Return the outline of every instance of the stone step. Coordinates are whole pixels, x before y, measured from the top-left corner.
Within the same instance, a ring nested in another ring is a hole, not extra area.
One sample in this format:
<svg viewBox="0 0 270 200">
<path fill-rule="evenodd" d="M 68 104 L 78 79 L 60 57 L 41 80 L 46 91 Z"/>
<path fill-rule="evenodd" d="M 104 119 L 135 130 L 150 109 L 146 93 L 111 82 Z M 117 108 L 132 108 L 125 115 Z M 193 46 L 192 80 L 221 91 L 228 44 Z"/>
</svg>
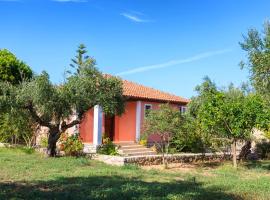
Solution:
<svg viewBox="0 0 270 200">
<path fill-rule="evenodd" d="M 131 145 L 129 146 L 120 146 L 119 148 L 123 149 L 124 150 L 136 149 L 147 148 L 141 145 Z"/>
<path fill-rule="evenodd" d="M 137 150 L 148 149 L 148 150 L 150 149 L 143 146 L 139 146 L 137 147 L 129 147 L 119 148 L 124 151 Z"/>
<path fill-rule="evenodd" d="M 147 152 L 155 152 L 150 149 L 146 148 L 142 148 L 140 149 L 135 149 L 123 150 L 122 149 L 123 153 L 127 154 L 132 153 Z"/>
<path fill-rule="evenodd" d="M 156 153 L 152 151 L 148 151 L 150 152 L 141 152 L 133 153 L 125 154 L 125 156 L 138 156 L 151 155 L 156 155 Z"/>
<path fill-rule="evenodd" d="M 114 144 L 118 145 L 119 147 L 118 151 L 120 155 L 129 156 L 147 155 L 156 155 L 156 152 L 152 151 L 151 149 L 137 143 L 133 142 L 115 142 Z"/>
<path fill-rule="evenodd" d="M 116 145 L 120 145 L 118 146 L 127 145 L 137 145 L 137 143 L 133 142 L 112 142 Z"/>
<path fill-rule="evenodd" d="M 151 149 L 139 144 L 134 144 L 136 143 L 129 145 L 127 145 L 119 146 L 119 150 L 118 151 L 120 155 L 127 156 L 138 156 L 143 155 L 141 156 L 146 155 L 157 155 L 155 154 L 157 153 L 152 150 Z"/>
</svg>

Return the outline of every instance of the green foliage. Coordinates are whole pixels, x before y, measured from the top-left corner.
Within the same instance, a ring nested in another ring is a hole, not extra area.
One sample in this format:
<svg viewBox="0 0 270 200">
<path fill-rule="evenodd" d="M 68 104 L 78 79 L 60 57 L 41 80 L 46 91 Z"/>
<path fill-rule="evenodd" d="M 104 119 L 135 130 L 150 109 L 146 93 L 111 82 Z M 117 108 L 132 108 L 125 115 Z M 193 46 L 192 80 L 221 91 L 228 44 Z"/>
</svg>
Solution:
<svg viewBox="0 0 270 200">
<path fill-rule="evenodd" d="M 40 145 L 43 149 L 44 148 L 48 147 L 48 137 L 41 137 L 40 141 Z"/>
<path fill-rule="evenodd" d="M 256 144 L 255 151 L 261 159 L 270 159 L 270 142 L 264 141 L 260 143 L 258 143 Z"/>
<path fill-rule="evenodd" d="M 257 29 L 252 29 L 248 30 L 247 36 L 243 36 L 245 40 L 239 44 L 243 50 L 247 52 L 248 59 L 246 63 L 242 61 L 241 64 L 240 62 L 241 67 L 247 67 L 250 72 L 250 78 L 253 85 L 258 92 L 266 98 L 268 99 L 268 103 L 270 103 L 270 72 L 269 74 L 270 68 L 270 22 L 266 21 L 264 25 L 264 30 L 261 34 Z"/>
<path fill-rule="evenodd" d="M 194 118 L 199 120 L 199 123 L 202 128 L 204 132 L 208 132 L 210 136 L 221 137 L 232 139 L 245 139 L 249 137 L 251 132 L 253 128 L 266 128 L 269 123 L 270 118 L 269 113 L 265 104 L 262 98 L 258 95 L 251 93 L 246 93 L 246 91 L 231 86 L 226 90 L 218 90 L 215 85 L 209 79 L 205 79 L 205 81 L 202 85 L 197 88 L 198 93 L 199 93 L 198 97 L 192 99 L 190 106 L 191 114 Z"/>
<path fill-rule="evenodd" d="M 141 139 L 139 142 L 140 145 L 147 146 L 147 139 Z"/>
<path fill-rule="evenodd" d="M 160 106 L 160 109 L 150 111 L 146 119 L 145 124 L 145 131 L 144 138 L 154 133 L 159 135 L 162 139 L 161 144 L 157 143 L 157 148 L 163 152 L 166 152 L 166 144 L 169 144 L 168 151 L 172 153 L 183 152 L 204 152 L 206 143 L 203 138 L 201 131 L 198 127 L 199 127 L 198 121 L 195 120 L 189 113 L 185 114 L 181 114 L 178 110 L 173 108 L 169 105 L 164 104 Z"/>
<path fill-rule="evenodd" d="M 82 154 L 83 146 L 83 144 L 78 134 L 74 134 L 70 136 L 67 135 L 69 134 L 62 134 L 61 138 L 60 139 L 60 149 L 64 151 L 66 156 L 78 156 Z"/>
<path fill-rule="evenodd" d="M 266 131 L 265 132 L 264 134 L 266 138 L 270 140 L 270 129 Z"/>
<path fill-rule="evenodd" d="M 215 141 L 215 144 L 233 143 L 235 147 L 237 140 L 244 140 L 249 138 L 254 128 L 267 129 L 270 122 L 270 113 L 262 97 L 256 94 L 247 92 L 247 91 L 236 88 L 231 85 L 227 90 L 219 90 L 213 82 L 208 78 L 206 78 L 202 85 L 197 88 L 199 95 L 192 99 L 192 103 L 190 105 L 190 110 L 191 116 L 198 121 L 199 126 L 203 132 L 204 138 L 211 142 Z M 236 151 L 233 152 L 235 163 L 236 161 Z"/>
<path fill-rule="evenodd" d="M 44 72 L 36 76 L 30 81 L 15 86 L 5 83 L 0 83 L 2 87 L 0 87 L 0 112 L 11 112 L 12 109 L 19 112 L 26 112 L 36 123 L 49 129 L 48 144 L 48 152 L 51 156 L 55 156 L 56 143 L 60 137 L 60 135 L 68 129 L 80 123 L 86 111 L 87 111 L 97 105 L 103 106 L 103 111 L 107 114 L 121 114 L 124 109 L 124 101 L 121 81 L 116 78 L 103 76 L 88 58 L 82 59 L 83 55 L 79 48 L 77 58 L 76 72 L 70 75 L 65 82 L 61 86 L 55 85 L 51 82 L 48 74 Z M 69 116 L 77 114 L 78 118 L 74 120 L 69 120 Z"/>
<path fill-rule="evenodd" d="M 179 111 L 170 107 L 170 105 L 166 104 L 162 104 L 159 109 L 150 111 L 146 119 L 145 118 L 144 136 L 148 136 L 152 134 L 156 134 L 159 135 L 162 140 L 161 142 L 165 143 L 169 143 L 170 142 L 172 137 L 178 132 L 179 125 L 181 120 L 181 116 Z"/>
<path fill-rule="evenodd" d="M 0 120 L 0 142 L 3 142 L 15 144 L 25 144 L 28 148 L 32 146 L 33 144 L 34 134 L 35 128 L 35 124 L 30 116 L 25 112 L 16 113 L 10 112 L 12 113 L 5 113 L 1 115 Z"/>
<path fill-rule="evenodd" d="M 163 158 L 163 164 L 166 169 L 167 167 L 167 161 L 165 156 L 170 150 L 172 138 L 177 134 L 178 134 L 180 140 L 181 139 L 181 135 L 184 136 L 183 133 L 180 128 L 182 119 L 182 115 L 180 114 L 179 110 L 173 108 L 168 104 L 162 104 L 159 109 L 155 110 L 151 110 L 148 114 L 147 118 L 145 119 L 144 128 L 144 133 L 143 137 L 147 137 L 152 134 L 158 134 L 161 140 L 156 142 L 157 149 L 161 151 Z"/>
<path fill-rule="evenodd" d="M 32 78 L 33 73 L 29 66 L 28 66 L 23 62 L 17 59 L 16 56 L 7 50 L 5 49 L 0 50 L 0 81 L 4 81 L 9 82 L 13 84 L 18 84 L 24 80 L 28 80 L 28 79 Z"/>
<path fill-rule="evenodd" d="M 199 128 L 198 127 L 197 121 L 192 118 L 188 113 L 185 114 L 181 116 L 182 119 L 180 123 L 178 128 L 178 132 L 173 136 L 171 144 L 172 148 L 174 148 L 174 152 L 193 152 L 191 153 L 205 152 L 205 147 L 206 145 Z"/>
<path fill-rule="evenodd" d="M 33 154 L 35 151 L 35 149 L 31 147 L 24 147 L 20 148 L 24 153 L 29 154 Z"/>
<path fill-rule="evenodd" d="M 97 152 L 97 153 L 107 155 L 118 155 L 117 146 L 114 144 L 113 143 L 110 139 L 111 138 L 104 138 L 103 143 L 103 144 L 98 147 Z"/>
<path fill-rule="evenodd" d="M 93 58 L 87 55 L 87 50 L 85 45 L 84 44 L 80 44 L 76 52 L 77 52 L 77 54 L 74 59 L 71 59 L 72 63 L 70 65 L 73 69 L 74 70 L 76 71 L 73 73 L 78 75 L 80 74 L 85 70 L 89 69 L 90 68 L 94 68 L 96 64 L 96 60 Z M 72 74 L 72 72 L 71 71 L 67 71 L 68 74 Z"/>
</svg>

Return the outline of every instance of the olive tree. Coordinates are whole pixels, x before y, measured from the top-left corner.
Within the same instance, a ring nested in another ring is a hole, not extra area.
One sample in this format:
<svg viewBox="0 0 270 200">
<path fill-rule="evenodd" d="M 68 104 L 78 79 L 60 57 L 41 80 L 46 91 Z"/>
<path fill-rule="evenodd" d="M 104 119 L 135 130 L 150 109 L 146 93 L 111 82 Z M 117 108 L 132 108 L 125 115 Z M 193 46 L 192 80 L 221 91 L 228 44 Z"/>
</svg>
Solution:
<svg viewBox="0 0 270 200">
<path fill-rule="evenodd" d="M 56 85 L 51 82 L 48 74 L 44 72 L 34 77 L 31 81 L 25 82 L 17 86 L 13 86 L 2 82 L 2 87 L 0 87 L 0 110 L 4 111 L 9 111 L 13 109 L 23 110 L 27 112 L 35 122 L 41 126 L 47 127 L 49 131 L 48 136 L 48 143 L 47 152 L 49 156 L 56 156 L 56 144 L 62 133 L 64 133 L 67 129 L 79 124 L 80 124 L 86 111 L 97 105 L 102 106 L 105 113 L 112 114 L 122 114 L 124 107 L 124 102 L 122 94 L 122 85 L 121 81 L 113 77 L 104 77 L 102 73 L 91 63 L 88 62 L 89 56 L 81 62 L 79 73 L 72 73 L 62 85 Z M 76 114 L 78 118 L 71 120 L 69 117 Z"/>
<path fill-rule="evenodd" d="M 261 32 L 253 28 L 248 30 L 247 34 L 243 36 L 243 41 L 239 43 L 241 47 L 247 54 L 247 62 L 243 61 L 240 63 L 241 67 L 245 67 L 249 70 L 250 74 L 250 79 L 255 89 L 259 93 L 267 99 L 269 106 L 270 104 L 270 22 L 266 20 L 263 31 Z"/>
</svg>

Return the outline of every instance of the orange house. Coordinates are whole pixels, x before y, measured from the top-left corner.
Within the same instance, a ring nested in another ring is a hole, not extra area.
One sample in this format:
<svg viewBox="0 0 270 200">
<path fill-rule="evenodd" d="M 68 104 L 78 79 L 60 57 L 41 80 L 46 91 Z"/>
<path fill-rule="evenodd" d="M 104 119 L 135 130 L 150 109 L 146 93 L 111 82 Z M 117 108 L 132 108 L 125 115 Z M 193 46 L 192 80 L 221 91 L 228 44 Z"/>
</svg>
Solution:
<svg viewBox="0 0 270 200">
<path fill-rule="evenodd" d="M 80 125 L 79 129 L 80 131 L 80 135 L 83 141 L 85 147 L 84 150 L 86 152 L 95 152 L 97 146 L 102 143 L 102 135 L 104 134 L 108 137 L 115 142 L 138 142 L 140 138 L 145 116 L 147 110 L 154 109 L 158 109 L 160 104 L 168 103 L 177 109 L 181 112 L 185 112 L 186 106 L 189 100 L 181 97 L 164 92 L 129 81 L 123 79 L 123 95 L 126 97 L 127 101 L 125 105 L 125 112 L 120 116 L 107 116 L 102 112 L 102 108 L 98 105 L 93 108 L 86 113 L 84 119 Z"/>
</svg>

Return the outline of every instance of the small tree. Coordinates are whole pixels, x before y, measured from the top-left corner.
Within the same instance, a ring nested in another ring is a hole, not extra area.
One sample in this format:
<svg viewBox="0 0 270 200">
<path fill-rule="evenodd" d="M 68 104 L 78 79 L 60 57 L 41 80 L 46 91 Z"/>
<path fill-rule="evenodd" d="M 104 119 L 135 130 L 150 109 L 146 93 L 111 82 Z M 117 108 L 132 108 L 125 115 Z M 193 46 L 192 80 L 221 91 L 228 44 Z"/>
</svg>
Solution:
<svg viewBox="0 0 270 200">
<path fill-rule="evenodd" d="M 0 142 L 6 142 L 14 144 L 25 144 L 29 149 L 34 143 L 34 132 L 36 131 L 37 127 L 37 126 L 27 112 L 23 112 L 20 110 L 16 110 L 16 113 L 2 113 L 0 123 Z"/>
<path fill-rule="evenodd" d="M 4 81 L 9 82 L 13 84 L 18 84 L 24 80 L 29 79 L 31 79 L 33 74 L 31 68 L 28 66 L 22 61 L 16 58 L 16 56 L 7 50 L 6 49 L 2 49 L 1 51 L 0 49 L 0 81 Z"/>
<path fill-rule="evenodd" d="M 33 144 L 35 124 L 31 117 L 25 112 L 16 110 L 12 108 L 7 112 L 1 112 L 0 119 L 0 141 L 5 142 L 10 142 L 14 144 L 19 143 L 25 143 L 29 148 Z M 27 81 L 31 80 L 33 73 L 30 67 L 28 66 L 22 61 L 16 58 L 16 56 L 6 49 L 2 49 L 0 52 L 0 82 L 3 82 L 7 84 L 17 85 L 23 82 L 23 81 Z"/>
<path fill-rule="evenodd" d="M 188 108 L 186 113 L 181 114 L 181 124 L 180 124 L 177 132 L 172 138 L 171 143 L 171 147 L 175 149 L 176 152 L 184 152 L 201 153 L 205 153 L 206 146 L 208 145 L 207 142 L 206 137 L 205 139 L 202 130 L 200 129 L 200 125 L 196 119 L 191 116 L 190 116 L 189 112 L 189 108 Z"/>
<path fill-rule="evenodd" d="M 160 141 L 155 142 L 159 146 L 162 153 L 163 164 L 166 169 L 168 164 L 167 160 L 166 155 L 168 155 L 172 137 L 179 131 L 179 127 L 181 122 L 181 116 L 179 110 L 173 109 L 170 105 L 166 104 L 162 104 L 159 109 L 150 111 L 145 120 L 145 126 L 144 133 L 146 137 L 152 134 L 156 134 L 160 136 Z"/>
<path fill-rule="evenodd" d="M 9 112 L 13 109 L 23 110 L 28 113 L 37 124 L 47 127 L 49 131 L 47 152 L 49 156 L 56 156 L 56 144 L 62 134 L 69 128 L 81 123 L 82 120 L 86 111 L 92 108 L 96 105 L 102 106 L 105 113 L 114 114 L 121 114 L 124 108 L 123 104 L 122 89 L 122 84 L 120 80 L 112 77 L 111 78 L 105 77 L 91 64 L 87 64 L 87 59 L 79 65 L 84 65 L 77 72 L 68 77 L 66 82 L 60 86 L 52 84 L 47 73 L 45 72 L 37 76 L 30 82 L 24 82 L 20 85 L 16 86 L 2 83 L 2 87 L 0 87 L 0 111 L 5 111 Z M 70 121 L 69 117 L 74 114 L 78 115 L 77 119 Z"/>
<path fill-rule="evenodd" d="M 198 99 L 204 99 L 197 110 L 197 114 L 200 119 L 203 128 L 207 131 L 214 137 L 219 138 L 223 138 L 223 140 L 228 140 L 232 143 L 233 162 L 233 166 L 237 168 L 237 156 L 236 147 L 237 141 L 246 139 L 250 137 L 250 135 L 254 128 L 259 127 L 265 127 L 270 123 L 269 113 L 266 108 L 263 99 L 259 96 L 255 94 L 249 93 L 234 87 L 230 86 L 228 90 L 218 90 L 215 85 L 209 79 L 205 79 L 205 81 L 202 85 L 197 88 L 199 93 Z"/>
</svg>

